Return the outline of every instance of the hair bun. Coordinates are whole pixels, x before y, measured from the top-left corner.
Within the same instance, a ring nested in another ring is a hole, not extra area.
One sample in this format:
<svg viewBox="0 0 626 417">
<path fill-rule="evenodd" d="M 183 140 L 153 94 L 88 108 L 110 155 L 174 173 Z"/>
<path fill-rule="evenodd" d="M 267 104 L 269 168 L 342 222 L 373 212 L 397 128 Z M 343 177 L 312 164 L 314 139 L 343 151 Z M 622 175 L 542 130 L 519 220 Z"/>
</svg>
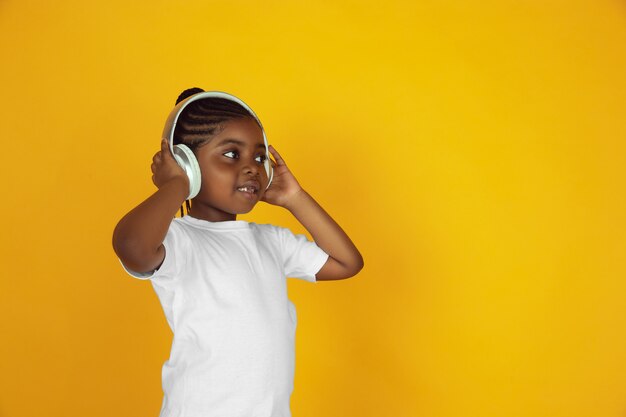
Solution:
<svg viewBox="0 0 626 417">
<path fill-rule="evenodd" d="M 176 105 L 177 104 L 183 100 L 193 95 L 204 91 L 203 89 L 196 87 L 188 89 L 187 89 L 182 92 L 178 97 L 176 101 Z"/>
</svg>

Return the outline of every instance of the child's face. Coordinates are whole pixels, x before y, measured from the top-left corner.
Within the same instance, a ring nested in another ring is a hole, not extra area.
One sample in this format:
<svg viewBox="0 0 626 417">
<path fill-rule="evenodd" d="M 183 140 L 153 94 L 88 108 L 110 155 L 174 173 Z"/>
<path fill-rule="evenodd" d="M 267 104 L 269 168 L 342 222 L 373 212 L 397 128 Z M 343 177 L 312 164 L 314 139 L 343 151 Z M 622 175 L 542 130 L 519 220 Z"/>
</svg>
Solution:
<svg viewBox="0 0 626 417">
<path fill-rule="evenodd" d="M 267 158 L 262 130 L 254 119 L 247 117 L 226 121 L 224 130 L 214 137 L 206 144 L 196 149 L 195 154 L 201 170 L 201 188 L 199 193 L 192 201 L 191 216 L 211 221 L 219 221 L 236 220 L 236 215 L 249 212 L 262 197 L 268 184 L 268 178 L 264 165 L 265 158 Z M 237 189 L 251 180 L 258 181 L 258 186 L 254 195 Z"/>
</svg>

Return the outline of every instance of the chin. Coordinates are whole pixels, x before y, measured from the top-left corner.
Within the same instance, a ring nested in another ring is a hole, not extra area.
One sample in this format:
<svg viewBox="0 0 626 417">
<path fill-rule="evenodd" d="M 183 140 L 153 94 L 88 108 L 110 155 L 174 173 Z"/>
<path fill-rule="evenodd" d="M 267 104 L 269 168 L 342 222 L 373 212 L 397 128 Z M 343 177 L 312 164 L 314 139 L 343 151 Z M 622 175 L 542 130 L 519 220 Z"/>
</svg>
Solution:
<svg viewBox="0 0 626 417">
<path fill-rule="evenodd" d="M 237 214 L 246 214 L 252 211 L 252 209 L 257 205 L 255 204 L 247 210 L 243 210 L 238 212 Z"/>
</svg>

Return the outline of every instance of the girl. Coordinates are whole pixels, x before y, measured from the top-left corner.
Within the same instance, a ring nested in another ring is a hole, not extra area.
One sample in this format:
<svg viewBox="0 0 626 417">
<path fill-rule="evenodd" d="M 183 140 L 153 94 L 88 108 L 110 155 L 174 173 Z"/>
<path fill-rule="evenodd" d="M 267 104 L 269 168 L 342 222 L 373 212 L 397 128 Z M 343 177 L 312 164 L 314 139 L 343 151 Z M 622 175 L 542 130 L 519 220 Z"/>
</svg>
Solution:
<svg viewBox="0 0 626 417">
<path fill-rule="evenodd" d="M 168 323 L 174 333 L 170 357 L 162 367 L 163 400 L 160 417 L 290 417 L 289 401 L 293 388 L 295 356 L 294 342 L 297 319 L 295 307 L 287 296 L 286 277 L 296 277 L 312 282 L 352 277 L 363 268 L 363 257 L 341 228 L 300 185 L 274 147 L 268 146 L 262 126 L 252 110 L 235 97 L 221 92 L 206 92 L 194 87 L 181 93 L 166 126 L 172 133 L 163 138 L 160 151 L 153 156 L 152 179 L 158 190 L 121 219 L 113 232 L 113 247 L 124 269 L 133 277 L 150 280 L 160 300 Z M 312 235 L 315 243 L 280 226 L 236 220 L 236 215 L 250 212 L 259 200 L 288 209 Z M 186 144 L 198 164 L 196 172 L 184 163 L 178 144 Z M 174 218 L 179 206 L 182 217 Z M 268 149 L 276 161 L 269 159 Z M 183 213 L 183 201 L 188 213 Z"/>
</svg>

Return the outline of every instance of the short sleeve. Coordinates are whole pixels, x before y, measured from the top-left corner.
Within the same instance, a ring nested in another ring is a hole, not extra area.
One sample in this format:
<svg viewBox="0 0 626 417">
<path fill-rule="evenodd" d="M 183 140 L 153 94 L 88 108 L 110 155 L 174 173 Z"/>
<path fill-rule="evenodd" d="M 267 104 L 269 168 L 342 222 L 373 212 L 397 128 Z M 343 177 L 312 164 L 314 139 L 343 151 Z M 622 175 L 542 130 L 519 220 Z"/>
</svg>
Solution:
<svg viewBox="0 0 626 417">
<path fill-rule="evenodd" d="M 279 230 L 281 239 L 281 251 L 283 262 L 284 272 L 287 277 L 299 278 L 311 282 L 316 282 L 315 274 L 321 269 L 328 259 L 329 255 L 325 252 L 313 241 L 309 241 L 305 235 L 301 234 L 295 235 L 290 229 L 280 227 Z"/>
<path fill-rule="evenodd" d="M 187 249 L 187 237 L 181 227 L 176 221 L 172 221 L 164 239 L 163 243 L 165 250 L 165 256 L 163 261 L 159 268 L 151 272 L 143 273 L 136 272 L 131 270 L 124 265 L 122 261 L 118 258 L 123 268 L 130 276 L 143 280 L 153 280 L 158 278 L 174 280 L 179 275 L 185 260 L 185 256 L 189 253 Z"/>
</svg>

